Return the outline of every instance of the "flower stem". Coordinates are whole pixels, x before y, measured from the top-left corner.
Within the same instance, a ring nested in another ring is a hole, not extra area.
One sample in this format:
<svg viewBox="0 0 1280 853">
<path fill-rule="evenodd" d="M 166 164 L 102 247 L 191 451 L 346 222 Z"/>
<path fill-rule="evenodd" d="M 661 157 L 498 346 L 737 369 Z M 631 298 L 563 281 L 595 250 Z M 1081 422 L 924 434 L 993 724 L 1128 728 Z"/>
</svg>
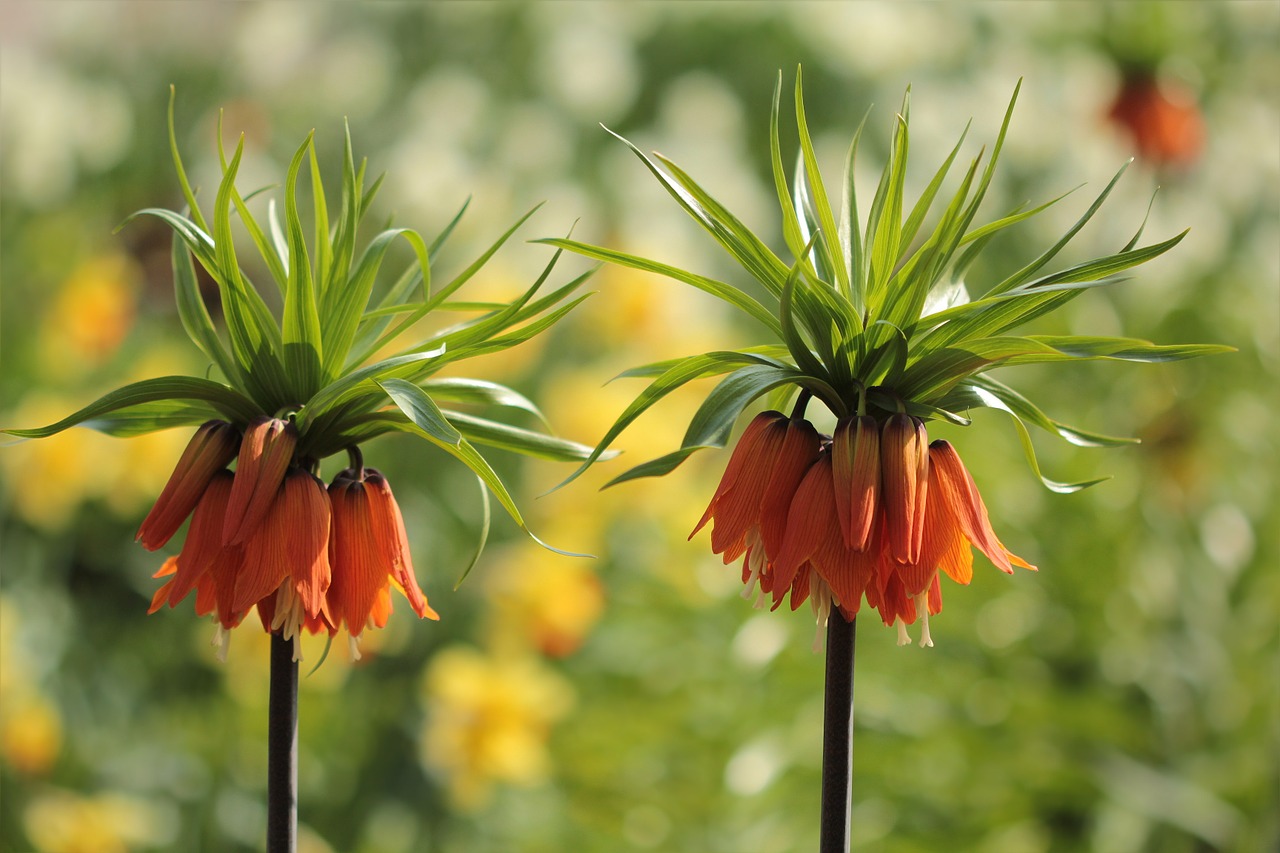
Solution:
<svg viewBox="0 0 1280 853">
<path fill-rule="evenodd" d="M 819 853 L 847 853 L 850 848 L 850 829 L 852 794 L 853 687 L 856 629 L 856 618 L 847 621 L 839 609 L 833 607 L 828 619 L 825 681 L 823 751 Z"/>
<path fill-rule="evenodd" d="M 293 643 L 283 638 L 279 631 L 271 634 L 268 739 L 267 834 L 267 853 L 295 853 L 297 820 L 297 778 L 298 664 L 293 659 Z"/>
</svg>

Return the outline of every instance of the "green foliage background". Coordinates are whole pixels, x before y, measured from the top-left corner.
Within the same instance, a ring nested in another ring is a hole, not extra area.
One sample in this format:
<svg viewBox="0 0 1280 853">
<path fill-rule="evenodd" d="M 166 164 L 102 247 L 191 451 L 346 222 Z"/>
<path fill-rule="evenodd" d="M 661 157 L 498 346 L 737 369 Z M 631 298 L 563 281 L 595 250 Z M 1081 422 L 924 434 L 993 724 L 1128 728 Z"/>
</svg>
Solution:
<svg viewBox="0 0 1280 853">
<path fill-rule="evenodd" d="M 938 163 L 970 116 L 989 139 L 1017 78 L 1026 78 L 988 212 L 1089 183 L 1081 197 L 994 246 L 992 275 L 1063 231 L 1133 149 L 1107 115 L 1124 68 L 1155 67 L 1192 91 L 1207 127 L 1205 151 L 1184 169 L 1139 160 L 1075 250 L 1081 258 L 1112 252 L 1131 235 L 1159 184 L 1147 235 L 1192 234 L 1124 290 L 1091 292 L 1028 332 L 1124 334 L 1160 341 L 1232 343 L 1238 354 L 1165 366 L 1095 364 L 1025 369 L 1010 381 L 1077 425 L 1144 438 L 1141 446 L 1107 451 L 1038 444 L 1048 476 L 1115 478 L 1075 496 L 1050 495 L 1025 468 L 1015 433 L 996 413 L 946 431 L 973 471 L 1004 541 L 1042 570 L 1008 579 L 987 567 L 968 589 L 948 588 L 932 651 L 899 647 L 871 615 L 859 621 L 854 849 L 1029 851 L 1266 851 L 1280 844 L 1279 518 L 1274 493 L 1280 341 L 1278 6 L 1275 2 L 1066 3 L 718 3 L 182 4 L 18 1 L 0 9 L 0 419 L 6 427 L 48 422 L 124 382 L 197 364 L 172 307 L 167 234 L 155 223 L 112 229 L 141 206 L 181 206 L 163 129 L 169 83 L 177 85 L 179 139 L 196 183 L 216 186 L 215 118 L 249 139 L 243 190 L 278 179 L 293 148 L 314 127 L 322 161 L 337 166 L 343 116 L 372 173 L 388 172 L 381 215 L 431 235 L 474 196 L 442 265 L 464 264 L 534 202 L 548 201 L 522 233 L 527 240 L 567 233 L 717 277 L 740 276 L 599 122 L 672 158 L 761 233 L 775 233 L 766 126 L 776 72 L 804 64 L 808 116 L 820 154 L 837 168 L 852 130 L 874 102 L 861 157 L 870 175 L 882 163 L 894 108 L 910 83 L 917 162 Z M 423 584 L 443 621 L 412 625 L 402 606 L 375 655 L 352 667 L 342 647 L 303 685 L 301 808 L 305 851 L 792 851 L 816 847 L 822 657 L 811 652 L 808 612 L 761 614 L 737 597 L 737 568 L 721 568 L 703 538 L 685 543 L 726 457 L 706 453 L 665 480 L 594 491 L 632 463 L 674 448 L 701 387 L 623 433 L 624 458 L 541 500 L 569 468 L 496 458 L 537 532 L 563 548 L 591 551 L 605 607 L 597 621 L 584 609 L 571 653 L 545 656 L 511 616 L 564 594 L 509 591 L 548 558 L 502 518 L 470 580 L 452 592 L 480 524 L 479 502 L 466 471 L 443 455 L 389 438 L 367 448 L 400 495 Z M 265 752 L 265 653 L 247 628 L 236 632 L 228 665 L 213 661 L 209 626 L 184 610 L 144 616 L 159 561 L 130 540 L 186 437 L 132 452 L 127 441 L 0 448 L 0 785 L 0 851 L 253 850 L 260 846 Z M 563 436 L 591 443 L 638 386 L 599 387 L 627 366 L 750 341 L 710 299 L 669 282 L 606 268 L 593 281 L 598 293 L 545 342 L 492 361 L 489 375 L 537 399 Z M 422 685 L 441 653 L 460 648 L 529 665 L 556 685 L 565 713 L 511 712 L 549 761 L 513 785 L 498 779 L 487 796 L 460 796 L 456 771 L 420 757 L 426 731 L 442 719 Z M 486 285 L 505 296 L 534 277 L 550 250 L 523 244 L 501 252 Z M 50 814 L 80 828 L 77 841 L 49 837 Z"/>
</svg>

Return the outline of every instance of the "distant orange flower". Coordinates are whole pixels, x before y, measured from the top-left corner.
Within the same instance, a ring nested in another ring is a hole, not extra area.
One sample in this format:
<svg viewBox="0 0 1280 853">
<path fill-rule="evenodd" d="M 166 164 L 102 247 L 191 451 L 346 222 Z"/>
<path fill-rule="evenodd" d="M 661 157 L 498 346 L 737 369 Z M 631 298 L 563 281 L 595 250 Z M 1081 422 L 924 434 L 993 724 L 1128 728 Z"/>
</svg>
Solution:
<svg viewBox="0 0 1280 853">
<path fill-rule="evenodd" d="M 1128 133 L 1140 157 L 1155 164 L 1182 167 L 1190 166 L 1199 157 L 1205 142 L 1205 126 L 1203 117 L 1190 92 L 1171 83 L 1157 79 L 1151 73 L 1143 72 L 1126 76 L 1107 116 Z"/>
<path fill-rule="evenodd" d="M 978 490 L 953 447 L 946 440 L 929 444 L 923 421 L 904 414 L 891 415 L 880 428 L 871 417 L 849 418 L 838 424 L 833 439 L 822 437 L 805 421 L 770 412 L 753 420 L 735 449 L 717 492 L 697 529 L 714 517 L 713 548 L 729 562 L 745 552 L 743 579 L 749 590 L 757 580 L 776 608 L 789 593 L 793 610 L 809 598 L 822 626 L 834 603 L 848 619 L 856 615 L 864 596 L 886 624 L 898 627 L 900 643 L 910 642 L 906 626 L 922 621 L 921 645 L 932 646 L 927 617 L 942 611 L 940 573 L 963 585 L 972 580 L 972 546 L 978 547 L 1001 571 L 1034 567 L 1008 551 L 995 534 Z M 813 436 L 812 453 L 783 454 L 779 429 L 782 424 L 795 433 Z M 780 494 L 769 489 L 785 484 L 785 516 L 761 508 Z M 753 532 L 765 527 L 782 532 L 766 537 Z M 770 526 L 781 517 L 781 528 Z"/>
<path fill-rule="evenodd" d="M 356 642 L 366 627 L 383 627 L 392 611 L 390 588 L 393 584 L 408 600 L 418 617 L 436 620 L 440 617 L 429 605 L 416 580 L 402 516 L 386 479 L 375 469 L 359 467 L 343 470 L 329 487 L 328 493 L 332 508 L 330 547 L 332 582 L 326 599 L 335 625 L 345 624 L 352 639 L 353 657 L 360 658 Z"/>
</svg>

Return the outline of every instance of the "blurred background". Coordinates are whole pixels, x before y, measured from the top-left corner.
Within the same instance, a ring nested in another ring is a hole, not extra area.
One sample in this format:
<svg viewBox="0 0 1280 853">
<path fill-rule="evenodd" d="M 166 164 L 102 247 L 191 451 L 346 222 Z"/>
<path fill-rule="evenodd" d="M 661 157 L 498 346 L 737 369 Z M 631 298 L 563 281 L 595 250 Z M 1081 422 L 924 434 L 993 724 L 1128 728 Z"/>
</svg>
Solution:
<svg viewBox="0 0 1280 853">
<path fill-rule="evenodd" d="M 216 181 L 216 123 L 248 140 L 242 190 L 279 180 L 293 150 L 314 127 L 326 174 L 336 180 L 345 117 L 372 174 L 388 173 L 377 214 L 432 236 L 472 197 L 437 272 L 458 271 L 530 206 L 545 202 L 520 237 L 573 235 L 737 282 L 739 272 L 600 123 L 670 157 L 782 251 L 766 156 L 769 101 L 780 69 L 788 87 L 803 63 L 809 122 L 832 182 L 854 129 L 870 107 L 858 182 L 870 194 L 903 91 L 911 84 L 916 191 L 973 117 L 967 157 L 992 140 L 1017 79 L 1023 91 L 983 221 L 1087 182 L 1087 187 L 1001 241 L 969 283 L 976 291 L 1026 262 L 1066 230 L 1127 157 L 1137 157 L 1109 204 L 1063 255 L 1062 265 L 1123 247 L 1150 207 L 1149 242 L 1192 228 L 1186 241 L 1121 287 L 1094 290 L 1031 329 L 1237 345 L 1238 354 L 1164 366 L 1092 364 L 1015 371 L 1004 378 L 1071 424 L 1144 439 L 1131 449 L 1084 450 L 1036 436 L 1046 474 L 1059 479 L 1114 478 L 1075 496 L 1047 493 L 1025 466 L 1013 426 L 999 413 L 976 412 L 972 429 L 939 428 L 965 455 L 1006 544 L 1042 569 L 1006 578 L 982 560 L 971 588 L 949 588 L 932 649 L 900 648 L 872 611 L 859 621 L 854 849 L 872 851 L 1272 851 L 1280 842 L 1280 572 L 1275 482 L 1280 318 L 1279 5 L 1273 2 L 1066 3 L 590 2 L 395 4 L 20 2 L 0 6 L 1 424 L 47 424 L 128 380 L 204 369 L 173 311 L 168 232 L 152 221 L 115 227 L 142 206 L 182 206 L 163 127 L 169 84 L 177 85 L 177 136 L 196 184 Z M 455 593 L 481 524 L 475 482 L 451 459 L 390 438 L 368 446 L 365 458 L 387 471 L 405 511 L 419 577 L 442 621 L 418 624 L 404 607 L 354 665 L 341 645 L 302 683 L 300 805 L 303 853 L 426 851 L 796 851 L 816 849 L 823 665 L 809 612 L 756 612 L 702 536 L 687 542 L 728 455 L 704 453 L 666 479 L 597 490 L 624 467 L 675 448 L 706 384 L 670 398 L 621 437 L 626 456 L 543 498 L 570 468 L 489 455 L 519 495 L 534 530 L 555 545 L 598 555 L 578 561 L 540 550 L 500 517 L 480 565 Z M 160 560 L 131 541 L 191 431 L 121 441 L 81 430 L 0 451 L 0 851 L 256 851 L 265 827 L 266 635 L 238 629 L 226 664 L 215 662 L 212 625 L 186 607 L 145 616 Z M 591 299 L 550 335 L 464 371 L 510 384 L 538 400 L 560 435 L 594 443 L 642 385 L 606 379 L 642 362 L 754 342 L 718 304 L 675 282 L 603 268 Z M 473 298 L 508 297 L 527 285 L 550 251 L 514 240 L 473 284 Z M 308 645 L 304 673 L 324 649 Z"/>
</svg>

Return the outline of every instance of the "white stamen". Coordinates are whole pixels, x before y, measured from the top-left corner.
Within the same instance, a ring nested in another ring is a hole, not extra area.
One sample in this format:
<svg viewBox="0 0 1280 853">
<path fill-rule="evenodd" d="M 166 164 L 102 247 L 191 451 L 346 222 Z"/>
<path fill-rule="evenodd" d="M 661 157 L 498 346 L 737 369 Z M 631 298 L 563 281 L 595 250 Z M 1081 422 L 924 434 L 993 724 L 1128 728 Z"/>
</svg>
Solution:
<svg viewBox="0 0 1280 853">
<path fill-rule="evenodd" d="M 292 586 L 286 581 L 278 590 L 276 597 L 276 608 L 271 625 L 272 631 L 279 630 L 282 638 L 293 641 L 292 661 L 297 662 L 303 661 L 301 639 L 301 629 L 304 618 L 304 610 L 301 599 L 297 596 Z"/>
<path fill-rule="evenodd" d="M 747 535 L 748 550 L 745 562 L 749 572 L 745 587 L 741 594 L 744 599 L 750 599 L 755 589 L 756 584 L 766 567 L 766 563 L 763 545 L 757 529 L 753 528 Z"/>
<path fill-rule="evenodd" d="M 817 625 L 814 642 L 812 648 L 815 653 L 821 652 L 824 646 L 825 632 L 829 621 L 833 597 L 829 585 L 815 572 L 811 571 L 809 584 L 811 606 L 816 618 Z"/>
<path fill-rule="evenodd" d="M 359 649 L 359 637 L 349 635 L 349 651 L 353 661 L 357 661 L 361 660 L 362 656 Z"/>
<path fill-rule="evenodd" d="M 214 637 L 211 643 L 216 649 L 215 656 L 220 663 L 226 663 L 230 638 L 230 633 L 221 623 L 217 623 Z"/>
<path fill-rule="evenodd" d="M 931 638 L 929 624 L 929 616 L 927 598 L 927 591 L 914 596 L 917 610 L 921 614 L 922 622 L 922 635 L 919 643 L 920 647 L 933 647 L 934 644 Z"/>
<path fill-rule="evenodd" d="M 898 633 L 897 642 L 897 646 L 909 645 L 912 641 L 908 633 L 906 625 L 899 616 L 895 620 L 895 624 Z"/>
</svg>

